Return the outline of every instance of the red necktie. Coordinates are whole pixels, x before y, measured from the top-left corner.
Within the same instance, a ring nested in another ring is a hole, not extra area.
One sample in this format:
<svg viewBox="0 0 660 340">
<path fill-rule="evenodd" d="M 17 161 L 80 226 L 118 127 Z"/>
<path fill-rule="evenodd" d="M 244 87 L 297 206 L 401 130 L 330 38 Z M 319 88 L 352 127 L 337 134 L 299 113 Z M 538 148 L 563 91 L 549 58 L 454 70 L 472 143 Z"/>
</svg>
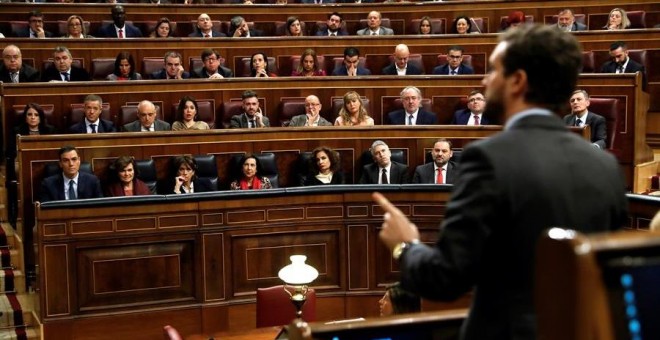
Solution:
<svg viewBox="0 0 660 340">
<path fill-rule="evenodd" d="M 480 125 L 479 117 L 478 115 L 474 115 L 474 125 L 476 126 Z"/>
<path fill-rule="evenodd" d="M 210 38 L 210 34 L 206 34 L 205 33 L 204 38 Z"/>
<path fill-rule="evenodd" d="M 124 38 L 123 31 L 123 29 L 119 29 L 118 32 L 118 38 Z"/>
<path fill-rule="evenodd" d="M 442 172 L 442 168 L 438 168 L 438 172 L 436 182 L 436 184 L 444 184 L 444 182 Z"/>
</svg>

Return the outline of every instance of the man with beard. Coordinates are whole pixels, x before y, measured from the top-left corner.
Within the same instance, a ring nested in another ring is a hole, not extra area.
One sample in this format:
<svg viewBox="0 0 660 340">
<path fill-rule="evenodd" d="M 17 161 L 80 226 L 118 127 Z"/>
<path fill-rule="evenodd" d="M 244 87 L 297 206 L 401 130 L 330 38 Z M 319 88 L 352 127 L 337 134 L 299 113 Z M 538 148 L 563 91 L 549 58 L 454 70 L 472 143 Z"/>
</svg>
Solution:
<svg viewBox="0 0 660 340">
<path fill-rule="evenodd" d="M 448 139 L 441 138 L 435 142 L 431 154 L 434 161 L 416 167 L 412 183 L 417 184 L 453 184 L 456 178 L 457 168 L 454 162 L 450 161 L 453 154 L 451 147 L 451 143 Z"/>
<path fill-rule="evenodd" d="M 256 92 L 249 90 L 247 90 L 242 93 L 243 109 L 244 113 L 232 116 L 230 122 L 230 128 L 261 128 L 270 127 L 269 118 L 263 115 Z"/>
<path fill-rule="evenodd" d="M 570 104 L 572 113 L 563 117 L 565 125 L 582 127 L 585 125 L 589 125 L 591 132 L 591 140 L 593 145 L 601 149 L 605 149 L 607 136 L 606 121 L 604 117 L 589 111 L 588 108 L 590 104 L 588 93 L 584 90 L 575 90 L 570 99 Z"/>
<path fill-rule="evenodd" d="M 325 29 L 316 32 L 316 36 L 343 36 L 347 33 L 341 29 L 342 22 L 343 20 L 341 15 L 336 12 L 332 12 L 334 13 L 329 14 Z"/>
<path fill-rule="evenodd" d="M 600 73 L 614 73 L 618 74 L 623 73 L 632 73 L 641 72 L 643 77 L 643 86 L 646 87 L 646 80 L 645 67 L 630 58 L 626 43 L 622 41 L 618 41 L 610 44 L 610 53 L 611 60 L 604 63 L 601 67 Z"/>
<path fill-rule="evenodd" d="M 560 11 L 558 15 L 557 27 L 561 30 L 566 32 L 587 31 L 587 26 L 579 22 L 575 21 L 575 17 L 571 9 L 566 8 Z"/>
<path fill-rule="evenodd" d="M 472 126 L 485 125 L 489 125 L 490 121 L 484 116 L 485 104 L 485 98 L 481 90 L 473 90 L 467 97 L 467 109 L 457 110 L 454 114 L 450 124 L 455 125 L 468 125 Z"/>
<path fill-rule="evenodd" d="M 618 229 L 627 222 L 625 187 L 618 163 L 612 155 L 596 149 L 588 142 L 566 128 L 557 114 L 569 98 L 576 85 L 582 58 L 581 50 L 575 37 L 550 26 L 524 25 L 503 35 L 489 58 L 490 70 L 482 82 L 486 86 L 487 112 L 502 116 L 506 123 L 502 133 L 470 144 L 462 152 L 459 173 L 446 209 L 439 239 L 431 246 L 421 243 L 418 228 L 380 193 L 372 195 L 385 211 L 380 238 L 399 262 L 402 288 L 428 299 L 453 300 L 472 290 L 474 294 L 469 314 L 461 330 L 460 339 L 536 339 L 536 319 L 533 296 L 536 242 L 544 231 L 555 226 L 566 226 L 585 233 Z"/>
</svg>

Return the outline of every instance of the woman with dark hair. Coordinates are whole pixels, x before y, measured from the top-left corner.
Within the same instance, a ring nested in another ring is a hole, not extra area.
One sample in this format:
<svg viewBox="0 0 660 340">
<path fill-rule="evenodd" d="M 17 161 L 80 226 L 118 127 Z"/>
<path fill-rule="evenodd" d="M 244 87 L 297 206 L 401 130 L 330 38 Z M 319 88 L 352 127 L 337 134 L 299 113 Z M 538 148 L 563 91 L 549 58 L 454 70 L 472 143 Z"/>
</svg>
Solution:
<svg viewBox="0 0 660 340">
<path fill-rule="evenodd" d="M 339 114 L 334 123 L 335 126 L 374 126 L 374 120 L 369 115 L 358 93 L 354 91 L 348 91 L 343 98 L 343 105 L 339 112 Z"/>
<path fill-rule="evenodd" d="M 113 81 L 136 80 L 142 80 L 142 77 L 140 73 L 136 72 L 135 63 L 134 59 L 130 53 L 125 51 L 121 51 L 117 56 L 115 60 L 113 73 L 107 76 L 106 79 Z"/>
<path fill-rule="evenodd" d="M 388 286 L 384 295 L 379 301 L 380 316 L 386 316 L 400 314 L 421 312 L 421 301 L 420 297 L 402 289 L 398 282 Z"/>
<path fill-rule="evenodd" d="M 172 173 L 176 174 L 169 187 L 171 189 L 166 191 L 166 194 L 180 194 L 206 192 L 213 191 L 211 180 L 204 178 L 200 178 L 196 176 L 197 164 L 194 158 L 190 155 L 181 155 L 173 158 L 172 165 Z"/>
<path fill-rule="evenodd" d="M 145 195 L 150 195 L 152 194 L 147 185 L 136 177 L 139 175 L 134 157 L 130 156 L 119 156 L 113 163 L 110 168 L 112 172 L 112 181 L 106 189 L 105 197 Z"/>
<path fill-rule="evenodd" d="M 310 48 L 305 50 L 302 54 L 300 58 L 300 62 L 296 70 L 292 70 L 292 76 L 303 76 L 307 77 L 318 76 L 326 76 L 325 70 L 321 69 L 318 63 L 317 54 L 313 49 Z"/>
<path fill-rule="evenodd" d="M 432 27 L 431 18 L 428 16 L 423 16 L 420 20 L 418 30 L 417 34 L 421 35 L 428 35 L 432 34 Z"/>
<path fill-rule="evenodd" d="M 251 69 L 250 76 L 253 77 L 266 77 L 264 78 L 273 77 L 277 77 L 277 75 L 273 73 L 268 73 L 268 59 L 267 55 L 263 52 L 257 52 L 252 55 L 250 61 L 250 71 Z"/>
<path fill-rule="evenodd" d="M 95 38 L 87 33 L 82 17 L 78 15 L 71 15 L 67 20 L 67 33 L 62 38 Z"/>
<path fill-rule="evenodd" d="M 7 148 L 7 158 L 15 158 L 17 153 L 16 146 L 16 136 L 20 134 L 21 136 L 36 135 L 47 135 L 56 133 L 56 129 L 47 123 L 43 109 L 38 103 L 28 103 L 25 107 L 20 119 L 20 120 L 13 130 L 13 135 L 9 137 Z"/>
<path fill-rule="evenodd" d="M 287 18 L 285 34 L 287 36 L 299 36 L 297 37 L 304 36 L 304 35 L 300 21 L 297 17 L 293 16 Z"/>
<path fill-rule="evenodd" d="M 471 33 L 472 27 L 472 21 L 468 16 L 462 15 L 456 18 L 453 22 L 451 28 L 450 33 L 455 34 L 467 34 Z"/>
<path fill-rule="evenodd" d="M 155 38 L 172 38 L 175 36 L 172 24 L 168 18 L 164 17 L 160 18 L 154 29 L 154 31 L 150 33 L 150 37 Z"/>
<path fill-rule="evenodd" d="M 195 99 L 189 96 L 184 96 L 180 101 L 176 113 L 176 121 L 172 125 L 172 131 L 183 130 L 206 130 L 210 129 L 209 125 L 203 121 L 199 121 L 198 111 L 198 105 L 195 100 Z"/>
<path fill-rule="evenodd" d="M 335 151 L 325 146 L 321 146 L 312 151 L 312 157 L 310 161 L 310 173 L 307 177 L 303 185 L 306 186 L 332 184 L 344 184 L 344 178 L 342 174 L 339 170 L 339 154 Z"/>
<path fill-rule="evenodd" d="M 241 174 L 240 179 L 234 180 L 230 185 L 230 190 L 248 190 L 271 189 L 272 187 L 270 180 L 266 177 L 260 177 L 259 173 L 263 171 L 260 163 L 256 156 L 250 154 L 246 154 L 240 159 L 239 163 L 241 166 Z"/>
</svg>

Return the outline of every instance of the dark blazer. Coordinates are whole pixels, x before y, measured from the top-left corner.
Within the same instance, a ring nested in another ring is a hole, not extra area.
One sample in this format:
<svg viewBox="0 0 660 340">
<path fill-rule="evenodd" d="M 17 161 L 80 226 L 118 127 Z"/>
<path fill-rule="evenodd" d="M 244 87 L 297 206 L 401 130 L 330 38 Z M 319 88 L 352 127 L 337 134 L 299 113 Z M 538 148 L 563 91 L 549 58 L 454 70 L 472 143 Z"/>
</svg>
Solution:
<svg viewBox="0 0 660 340">
<path fill-rule="evenodd" d="M 412 183 L 417 184 L 435 184 L 436 174 L 434 166 L 434 162 L 430 162 L 425 164 L 417 166 L 413 178 Z M 454 162 L 450 161 L 447 164 L 445 184 L 454 184 L 457 177 L 457 168 Z"/>
<path fill-rule="evenodd" d="M 409 166 L 392 161 L 391 162 L 392 165 L 390 169 L 390 184 L 405 184 L 409 183 L 408 168 Z M 376 163 L 370 163 L 372 164 L 365 165 L 362 170 L 362 174 L 358 184 L 378 184 L 381 175 L 379 167 Z"/>
<path fill-rule="evenodd" d="M 642 73 L 643 81 L 643 86 L 645 90 L 647 82 L 645 68 L 642 64 L 638 63 L 629 57 L 629 61 L 625 68 L 624 73 L 634 73 L 638 72 L 638 71 Z M 611 60 L 604 63 L 601 67 L 600 73 L 616 73 L 617 64 Z"/>
<path fill-rule="evenodd" d="M 257 37 L 264 36 L 264 32 L 262 30 L 250 29 L 249 28 L 250 36 L 251 37 Z M 227 36 L 232 38 L 235 31 L 235 30 L 231 30 Z"/>
<path fill-rule="evenodd" d="M 407 65 L 406 71 L 406 75 L 420 75 L 424 74 L 424 72 L 414 65 L 413 65 L 409 63 Z M 382 75 L 397 75 L 396 65 L 393 63 L 382 69 Z"/>
<path fill-rule="evenodd" d="M 201 178 L 197 177 L 192 180 L 194 191 L 194 193 L 208 192 L 215 191 L 211 182 L 208 178 Z M 161 194 L 167 195 L 170 194 L 176 194 L 174 190 L 176 177 L 175 177 L 167 181 L 165 188 Z M 185 194 L 182 190 L 181 194 Z"/>
<path fill-rule="evenodd" d="M 345 184 L 345 179 L 343 175 L 340 171 L 333 173 L 333 175 L 330 183 L 327 184 L 320 181 L 316 178 L 314 174 L 309 174 L 306 178 L 303 184 L 305 186 L 326 185 L 330 185 Z"/>
<path fill-rule="evenodd" d="M 116 129 L 113 123 L 110 121 L 99 118 L 98 122 L 97 133 L 103 133 L 116 132 Z M 87 133 L 87 129 L 84 118 L 83 121 L 73 125 L 69 128 L 69 133 L 83 133 L 81 134 Z"/>
<path fill-rule="evenodd" d="M 230 128 L 248 128 L 248 122 L 247 118 L 245 114 L 241 113 L 242 114 L 232 116 L 230 122 Z M 262 121 L 265 127 L 270 127 L 270 123 L 268 117 L 264 116 L 262 116 Z"/>
<path fill-rule="evenodd" d="M 447 64 L 443 64 L 445 65 L 438 66 L 434 68 L 432 74 L 437 75 L 449 75 L 449 65 Z M 458 69 L 457 75 L 467 75 L 474 74 L 474 71 L 471 67 L 464 64 L 461 64 Z"/>
<path fill-rule="evenodd" d="M 7 141 L 7 145 L 6 156 L 9 158 L 15 158 L 17 154 L 17 150 L 16 139 L 17 135 L 25 136 L 29 136 L 29 128 L 27 124 L 21 124 L 13 128 L 12 134 Z M 54 126 L 48 125 L 47 124 L 39 127 L 39 135 L 45 135 L 54 134 L 57 132 Z"/>
<path fill-rule="evenodd" d="M 468 109 L 464 109 L 462 110 L 457 110 L 454 114 L 450 123 L 450 124 L 455 125 L 467 125 L 469 119 L 472 114 L 470 110 Z M 481 125 L 490 125 L 489 119 L 484 115 L 482 113 L 481 119 L 479 123 Z"/>
<path fill-rule="evenodd" d="M 164 69 L 160 69 L 162 70 L 151 73 L 151 79 L 168 79 L 167 76 L 166 70 Z M 184 71 L 182 75 L 182 79 L 187 79 L 191 78 L 190 72 Z"/>
<path fill-rule="evenodd" d="M 92 80 L 89 74 L 86 70 L 72 65 L 71 68 L 69 77 L 70 81 L 90 81 Z M 56 81 L 63 81 L 61 76 L 60 71 L 53 66 L 51 66 L 46 69 L 42 75 L 42 81 L 46 82 L 55 80 Z"/>
<path fill-rule="evenodd" d="M 120 182 L 114 182 L 107 186 L 105 193 L 107 198 L 108 197 L 126 196 L 124 191 L 123 186 Z M 146 184 L 142 181 L 136 178 L 133 181 L 133 196 L 144 195 L 150 195 L 152 194 L 150 190 Z"/>
<path fill-rule="evenodd" d="M 589 111 L 588 110 L 585 124 L 587 124 L 590 126 L 591 134 L 591 142 L 598 145 L 602 149 L 608 148 L 606 142 L 607 138 L 606 119 L 602 116 Z M 563 117 L 564 121 L 567 126 L 574 126 L 577 116 L 574 114 L 570 114 Z"/>
<path fill-rule="evenodd" d="M 114 23 L 110 23 L 100 27 L 97 33 L 97 37 L 114 38 L 118 38 Z M 136 27 L 125 22 L 124 29 L 124 36 L 128 38 L 136 38 L 143 37 L 142 33 L 139 28 Z"/>
<path fill-rule="evenodd" d="M 618 229 L 627 222 L 625 187 L 619 164 L 613 155 L 596 149 L 589 143 L 567 129 L 560 118 L 546 111 L 547 115 L 531 115 L 520 118 L 501 133 L 468 145 L 461 154 L 460 169 L 444 214 L 440 237 L 435 245 L 414 244 L 402 253 L 399 264 L 402 288 L 428 299 L 443 300 L 454 299 L 469 291 L 474 291 L 471 310 L 462 328 L 461 339 L 536 339 L 536 325 L 533 299 L 534 267 L 536 243 L 542 232 L 552 226 L 569 226 L 582 232 L 592 232 Z"/>
<path fill-rule="evenodd" d="M 218 31 L 212 30 L 211 37 L 212 38 L 221 37 L 225 37 L 228 36 L 224 33 Z M 203 38 L 203 36 L 202 32 L 197 29 L 195 29 L 195 32 L 189 34 L 188 37 L 194 37 Z"/>
<path fill-rule="evenodd" d="M 329 36 L 329 33 L 327 27 L 325 28 L 317 31 L 315 35 L 318 36 Z M 337 32 L 337 36 L 346 36 L 348 35 L 346 31 L 345 31 L 340 28 Z"/>
<path fill-rule="evenodd" d="M 41 78 L 40 72 L 31 66 L 23 63 L 19 71 L 19 83 L 32 82 L 40 82 Z M 5 68 L 4 64 L 0 64 L 0 81 L 7 83 L 12 83 L 11 75 L 10 75 L 9 71 Z"/>
<path fill-rule="evenodd" d="M 209 78 L 209 77 L 206 72 L 204 67 L 192 71 L 191 73 L 191 77 L 194 78 Z M 228 68 L 220 65 L 217 72 L 225 78 L 230 78 L 234 76 L 232 70 Z"/>
<path fill-rule="evenodd" d="M 141 124 L 139 120 L 135 121 L 124 125 L 123 124 L 122 131 L 127 132 L 141 132 Z M 170 123 L 157 119 L 154 122 L 154 130 L 157 131 L 170 131 L 171 127 Z"/>
<path fill-rule="evenodd" d="M 437 115 L 433 112 L 428 112 L 419 107 L 417 118 L 415 124 L 418 125 L 433 125 L 437 124 Z M 406 125 L 406 113 L 404 109 L 400 109 L 388 113 L 388 125 Z"/>
<path fill-rule="evenodd" d="M 30 28 L 29 26 L 20 29 L 14 32 L 15 35 L 13 36 L 17 37 L 26 38 L 30 38 Z M 46 39 L 47 38 L 52 38 L 53 36 L 52 32 L 46 31 L 47 30 L 44 31 Z M 42 1 L 45 2 L 47 1 Z"/>
<path fill-rule="evenodd" d="M 57 174 L 46 178 L 42 181 L 39 201 L 42 202 L 61 200 L 65 200 L 64 187 L 64 180 L 61 172 Z M 77 199 L 86 199 L 103 197 L 99 179 L 94 175 L 83 172 L 79 172 L 77 187 Z"/>
<path fill-rule="evenodd" d="M 575 20 L 571 28 L 572 33 L 573 32 L 578 31 L 587 31 L 587 26 L 576 21 Z"/>
<path fill-rule="evenodd" d="M 342 63 L 343 64 L 339 67 L 334 69 L 332 75 L 335 76 L 347 76 L 348 72 L 346 66 Z M 358 66 L 357 71 L 357 75 L 371 75 L 371 71 L 369 69 L 362 67 Z"/>
</svg>

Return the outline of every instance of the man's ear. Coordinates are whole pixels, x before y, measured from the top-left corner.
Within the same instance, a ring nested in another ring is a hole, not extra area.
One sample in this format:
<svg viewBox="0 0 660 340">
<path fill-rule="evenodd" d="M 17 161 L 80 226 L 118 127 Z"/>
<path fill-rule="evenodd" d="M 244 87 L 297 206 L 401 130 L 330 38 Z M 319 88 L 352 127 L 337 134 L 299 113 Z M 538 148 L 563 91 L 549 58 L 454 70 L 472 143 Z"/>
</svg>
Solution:
<svg viewBox="0 0 660 340">
<path fill-rule="evenodd" d="M 510 93 L 522 96 L 527 89 L 528 85 L 528 78 L 526 72 L 520 69 L 518 69 L 507 77 L 507 87 Z"/>
</svg>

